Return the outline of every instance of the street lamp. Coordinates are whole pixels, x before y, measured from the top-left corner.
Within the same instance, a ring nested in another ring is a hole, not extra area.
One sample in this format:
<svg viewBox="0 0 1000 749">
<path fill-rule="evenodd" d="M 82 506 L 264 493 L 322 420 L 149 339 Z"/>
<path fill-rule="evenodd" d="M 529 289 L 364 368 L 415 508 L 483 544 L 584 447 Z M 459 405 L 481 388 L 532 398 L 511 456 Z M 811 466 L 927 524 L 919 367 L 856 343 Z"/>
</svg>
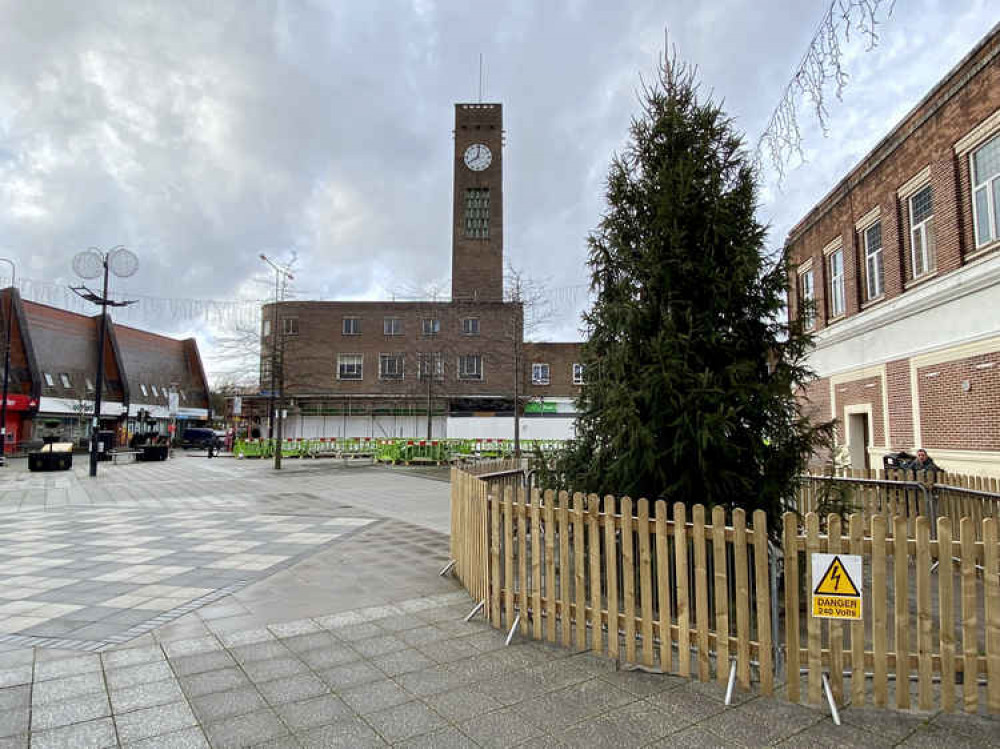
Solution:
<svg viewBox="0 0 1000 749">
<path fill-rule="evenodd" d="M 130 277 L 138 270 L 138 259 L 136 255 L 122 246 L 116 246 L 105 253 L 94 247 L 77 254 L 73 260 L 73 270 L 82 279 L 92 279 L 103 275 L 103 290 L 100 296 L 85 286 L 69 287 L 81 297 L 96 304 L 101 307 L 94 407 L 90 451 L 90 477 L 96 477 L 98 457 L 98 436 L 104 373 L 104 355 L 107 321 L 107 306 L 122 307 L 135 303 L 132 301 L 115 302 L 108 298 L 108 284 L 109 272 L 118 277 Z"/>
<path fill-rule="evenodd" d="M 2 406 L 0 406 L 0 465 L 5 465 L 6 457 L 7 409 L 9 378 L 10 356 L 12 329 L 13 305 L 13 295 L 16 284 L 16 270 L 14 262 L 7 258 L 0 258 L 0 262 L 7 262 L 11 267 L 11 291 L 6 323 L 3 388 L 2 387 Z"/>
<path fill-rule="evenodd" d="M 282 420 L 280 411 L 283 406 L 283 394 L 284 380 L 283 375 L 279 378 L 277 373 L 278 365 L 278 343 L 279 329 L 278 304 L 280 300 L 280 279 L 293 280 L 294 276 L 287 269 L 276 264 L 264 254 L 258 256 L 275 271 L 275 301 L 272 319 L 271 372 L 271 383 L 269 401 L 270 438 L 275 439 L 274 469 L 281 469 L 282 447 Z M 278 388 L 278 399 L 276 404 L 274 396 Z M 281 365 L 283 369 L 283 351 Z"/>
</svg>

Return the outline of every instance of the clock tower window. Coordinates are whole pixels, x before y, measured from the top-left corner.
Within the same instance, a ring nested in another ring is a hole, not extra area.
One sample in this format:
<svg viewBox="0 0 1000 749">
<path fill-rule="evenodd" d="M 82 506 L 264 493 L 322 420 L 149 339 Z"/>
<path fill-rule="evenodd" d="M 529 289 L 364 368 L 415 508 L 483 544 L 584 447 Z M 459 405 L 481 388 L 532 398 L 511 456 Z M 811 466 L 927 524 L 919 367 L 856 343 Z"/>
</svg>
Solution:
<svg viewBox="0 0 1000 749">
<path fill-rule="evenodd" d="M 490 193 L 489 188 L 468 188 L 465 194 L 465 237 L 477 239 L 489 239 L 490 206 Z"/>
</svg>

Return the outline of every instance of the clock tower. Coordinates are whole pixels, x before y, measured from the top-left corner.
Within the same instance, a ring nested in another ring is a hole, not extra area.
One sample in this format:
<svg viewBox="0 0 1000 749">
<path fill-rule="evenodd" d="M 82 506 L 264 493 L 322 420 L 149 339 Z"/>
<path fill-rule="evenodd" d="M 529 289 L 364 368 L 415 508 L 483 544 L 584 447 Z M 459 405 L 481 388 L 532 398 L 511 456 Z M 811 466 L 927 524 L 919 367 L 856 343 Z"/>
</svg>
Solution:
<svg viewBox="0 0 1000 749">
<path fill-rule="evenodd" d="M 498 103 L 461 103 L 455 105 L 452 286 L 452 300 L 503 301 L 503 282 L 502 105 Z"/>
</svg>

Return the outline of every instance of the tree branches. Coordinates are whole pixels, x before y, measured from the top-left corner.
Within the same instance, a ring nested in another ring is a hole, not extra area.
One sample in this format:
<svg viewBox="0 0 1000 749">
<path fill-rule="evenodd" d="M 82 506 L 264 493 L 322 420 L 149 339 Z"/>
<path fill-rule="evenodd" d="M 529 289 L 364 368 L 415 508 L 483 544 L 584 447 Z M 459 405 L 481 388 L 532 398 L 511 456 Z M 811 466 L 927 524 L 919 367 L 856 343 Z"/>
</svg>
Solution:
<svg viewBox="0 0 1000 749">
<path fill-rule="evenodd" d="M 877 28 L 881 21 L 891 16 L 896 0 L 833 0 L 823 17 L 804 56 L 786 87 L 756 146 L 755 159 L 759 165 L 765 158 L 777 173 L 779 181 L 784 177 L 786 165 L 794 153 L 802 158 L 802 137 L 798 113 L 799 101 L 804 98 L 810 100 L 817 120 L 826 135 L 829 118 L 827 106 L 830 84 L 839 100 L 850 78 L 843 66 L 845 52 L 843 45 L 849 42 L 852 31 L 866 37 L 869 50 L 877 46 L 879 39 Z"/>
</svg>

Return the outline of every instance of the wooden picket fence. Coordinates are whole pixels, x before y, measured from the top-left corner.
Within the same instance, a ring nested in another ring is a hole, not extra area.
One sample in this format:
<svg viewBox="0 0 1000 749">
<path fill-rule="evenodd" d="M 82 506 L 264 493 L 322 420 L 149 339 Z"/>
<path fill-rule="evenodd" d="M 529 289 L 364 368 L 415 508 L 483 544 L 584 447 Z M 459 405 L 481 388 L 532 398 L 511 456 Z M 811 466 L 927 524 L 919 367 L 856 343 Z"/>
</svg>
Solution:
<svg viewBox="0 0 1000 749">
<path fill-rule="evenodd" d="M 787 698 L 800 700 L 800 665 L 807 673 L 807 701 L 821 702 L 821 674 L 828 671 L 831 688 L 838 702 L 845 701 L 844 676 L 850 677 L 850 704 L 858 706 L 869 700 L 877 707 L 887 707 L 890 678 L 895 682 L 895 707 L 911 708 L 910 681 L 916 680 L 918 709 L 954 711 L 960 682 L 960 701 L 966 712 L 977 712 L 982 698 L 989 713 L 1000 713 L 1000 546 L 998 540 L 998 519 L 960 520 L 958 538 L 954 537 L 952 519 L 944 516 L 937 520 L 937 538 L 931 539 L 931 522 L 925 515 L 915 518 L 915 535 L 907 533 L 907 518 L 900 514 L 890 520 L 876 513 L 868 522 L 860 512 L 849 516 L 845 535 L 840 515 L 826 517 L 826 533 L 820 534 L 819 515 L 807 513 L 803 530 L 795 513 L 788 512 L 783 518 L 784 586 L 784 638 L 787 661 Z M 864 568 L 863 595 L 864 620 L 845 623 L 810 616 L 811 553 L 861 554 Z"/>
<path fill-rule="evenodd" d="M 649 501 L 591 495 L 531 491 L 527 496 L 508 485 L 502 495 L 487 493 L 484 503 L 482 489 L 459 475 L 453 485 L 453 549 L 463 556 L 456 567 L 462 580 L 466 570 L 472 570 L 470 592 L 478 598 L 481 590 L 482 553 L 488 549 L 486 611 L 494 627 L 510 629 L 519 615 L 521 630 L 533 638 L 606 655 L 648 668 L 686 676 L 694 672 L 704 682 L 715 676 L 722 683 L 728 678 L 730 659 L 737 663 L 737 684 L 750 687 L 752 665 L 758 671 L 761 690 L 770 695 L 774 684 L 772 625 L 766 518 L 763 512 L 754 513 L 753 526 L 748 528 L 744 511 L 736 509 L 728 526 L 723 508 L 716 508 L 708 524 L 704 506 L 694 505 L 689 519 L 683 503 L 674 504 L 671 518 L 666 502 L 656 502 L 651 515 Z M 455 531 L 481 539 L 482 515 L 461 506 L 468 503 L 483 505 L 488 518 L 487 545 L 455 543 Z"/>
<path fill-rule="evenodd" d="M 924 515 L 852 514 L 845 523 L 839 515 L 784 514 L 781 548 L 769 545 L 765 513 L 755 511 L 751 528 L 743 510 L 712 509 L 710 520 L 704 507 L 622 498 L 532 490 L 514 465 L 476 466 L 477 475 L 456 466 L 452 473 L 452 552 L 459 578 L 484 609 L 492 626 L 510 631 L 517 623 L 522 634 L 582 651 L 604 654 L 647 669 L 725 682 L 734 661 L 738 686 L 749 688 L 754 673 L 763 694 L 772 694 L 782 653 L 789 700 L 821 701 L 821 675 L 827 673 L 836 701 L 889 707 L 891 682 L 896 685 L 893 706 L 910 707 L 910 681 L 916 685 L 916 707 L 1000 712 L 1000 518 L 938 518 L 934 524 Z M 847 622 L 814 618 L 810 613 L 811 553 L 861 554 L 863 561 L 863 621 Z"/>
<path fill-rule="evenodd" d="M 852 510 L 862 513 L 866 523 L 877 514 L 889 520 L 901 515 L 908 519 L 908 535 L 913 536 L 915 529 L 912 521 L 921 515 L 930 518 L 933 537 L 938 517 L 949 517 L 955 528 L 963 518 L 971 518 L 975 524 L 977 540 L 981 540 L 981 521 L 989 517 L 1000 518 L 1000 490 L 995 479 L 940 473 L 905 471 L 875 471 L 849 470 L 838 476 L 808 475 L 801 477 L 795 499 L 790 508 L 803 517 L 807 512 L 823 512 L 823 505 L 833 496 L 840 496 Z M 890 522 L 887 534 L 892 537 L 894 530 Z"/>
</svg>

